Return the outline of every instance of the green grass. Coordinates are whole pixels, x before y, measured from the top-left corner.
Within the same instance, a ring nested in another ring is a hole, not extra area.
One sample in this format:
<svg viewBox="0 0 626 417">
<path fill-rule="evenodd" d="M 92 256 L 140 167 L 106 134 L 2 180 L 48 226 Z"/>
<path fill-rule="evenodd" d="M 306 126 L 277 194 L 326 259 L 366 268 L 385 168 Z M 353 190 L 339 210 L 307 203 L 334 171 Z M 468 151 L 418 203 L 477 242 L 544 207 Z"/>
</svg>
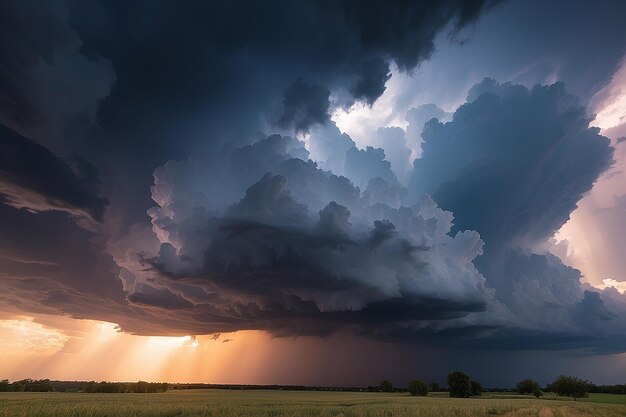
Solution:
<svg viewBox="0 0 626 417">
<path fill-rule="evenodd" d="M 0 417 L 137 417 L 141 416 L 158 417 L 226 416 L 273 417 L 289 416 L 298 417 L 355 417 L 368 416 L 375 417 L 434 416 L 475 417 L 501 415 L 509 417 L 576 417 L 589 416 L 612 417 L 626 417 L 626 406 L 619 404 L 608 404 L 589 402 L 602 398 L 594 395 L 587 401 L 558 401 L 511 395 L 488 394 L 481 398 L 463 399 L 453 399 L 438 395 L 426 397 L 413 397 L 403 394 L 319 392 L 197 390 L 190 390 L 151 394 L 94 394 L 72 393 L 0 393 Z"/>
<path fill-rule="evenodd" d="M 591 393 L 588 398 L 580 399 L 583 401 L 598 403 L 619 404 L 626 405 L 626 395 L 613 394 Z"/>
</svg>

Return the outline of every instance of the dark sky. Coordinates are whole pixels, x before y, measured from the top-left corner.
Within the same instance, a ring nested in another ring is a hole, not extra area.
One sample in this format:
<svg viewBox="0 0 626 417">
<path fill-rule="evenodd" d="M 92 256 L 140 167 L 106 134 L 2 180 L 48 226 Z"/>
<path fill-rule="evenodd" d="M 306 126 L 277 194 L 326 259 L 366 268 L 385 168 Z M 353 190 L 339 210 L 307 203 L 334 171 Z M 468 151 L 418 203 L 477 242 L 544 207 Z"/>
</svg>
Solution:
<svg viewBox="0 0 626 417">
<path fill-rule="evenodd" d="M 177 337 L 259 329 L 277 337 L 311 336 L 335 345 L 347 337 L 346 347 L 358 349 L 359 339 L 373 355 L 418 352 L 438 359 L 431 373 L 454 367 L 472 369 L 491 383 L 510 384 L 522 367 L 541 373 L 567 371 L 570 359 L 554 364 L 554 357 L 577 358 L 576 371 L 582 375 L 626 351 L 626 268 L 616 267 L 610 276 L 589 277 L 572 258 L 579 241 L 558 239 L 559 233 L 602 181 L 612 201 L 586 217 L 613 215 L 607 229 L 626 230 L 626 195 L 621 168 L 624 158 L 626 67 L 626 3 L 621 1 L 569 2 L 464 0 L 420 1 L 207 1 L 4 1 L 0 7 L 0 317 L 58 315 L 111 322 L 130 334 Z M 344 381 L 359 363 L 349 361 L 318 382 Z M 626 251 L 626 240 L 608 233 L 605 242 L 616 253 Z M 477 366 L 476 357 L 482 365 L 497 357 L 509 366 Z M 391 360 L 394 376 L 406 378 L 400 365 Z"/>
</svg>

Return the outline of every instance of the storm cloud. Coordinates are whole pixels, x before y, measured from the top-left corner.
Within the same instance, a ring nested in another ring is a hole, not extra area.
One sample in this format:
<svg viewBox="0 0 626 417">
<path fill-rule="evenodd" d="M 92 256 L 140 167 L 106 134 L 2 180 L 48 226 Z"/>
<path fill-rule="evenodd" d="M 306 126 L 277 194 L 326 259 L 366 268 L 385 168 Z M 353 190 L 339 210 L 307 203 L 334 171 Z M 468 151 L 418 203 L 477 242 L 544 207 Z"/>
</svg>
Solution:
<svg viewBox="0 0 626 417">
<path fill-rule="evenodd" d="M 466 232 L 448 236 L 452 223 L 452 214 L 440 210 L 427 195 L 411 206 L 391 206 L 378 202 L 372 193 L 366 198 L 350 180 L 319 169 L 315 163 L 292 157 L 288 150 L 302 153 L 297 140 L 274 135 L 221 157 L 222 164 L 207 164 L 202 159 L 170 164 L 157 171 L 152 195 L 159 205 L 150 210 L 159 250 L 151 254 L 146 250 L 133 262 L 127 263 L 126 287 L 150 288 L 145 296 L 168 287 L 172 300 L 163 300 L 163 309 L 175 302 L 174 292 L 194 302 L 188 312 L 198 318 L 207 317 L 206 332 L 228 331 L 234 327 L 269 330 L 280 334 L 321 333 L 347 326 L 359 328 L 403 320 L 447 319 L 485 310 L 491 294 L 484 287 L 484 279 L 472 265 L 472 260 L 481 253 L 482 243 L 475 232 Z M 257 163 L 265 161 L 263 167 L 243 164 L 249 149 L 254 149 Z M 144 297 L 141 292 L 133 292 L 131 302 Z"/>
<path fill-rule="evenodd" d="M 549 237 L 564 223 L 582 195 L 611 164 L 613 152 L 607 140 L 589 125 L 590 118 L 560 84 L 529 89 L 488 80 L 471 89 L 467 104 L 460 107 L 446 125 L 434 120 L 427 122 L 422 135 L 425 141 L 408 190 L 399 184 L 382 149 L 349 147 L 345 152 L 344 177 L 322 169 L 309 158 L 303 142 L 276 134 L 232 151 L 209 163 L 201 158 L 168 164 L 156 172 L 153 197 L 158 206 L 150 210 L 155 236 L 152 253 L 129 263 L 130 282 L 170 289 L 172 301 L 163 301 L 164 308 L 181 296 L 193 302 L 193 315 L 220 321 L 226 328 L 206 326 L 214 331 L 242 328 L 264 329 L 279 335 L 324 334 L 348 327 L 358 335 L 386 340 L 406 340 L 452 345 L 460 342 L 477 349 L 588 349 L 595 352 L 623 350 L 621 317 L 626 310 L 623 298 L 614 291 L 595 289 L 582 282 L 581 274 L 544 249 Z M 315 131 L 315 144 L 325 144 L 324 136 L 343 138 L 331 128 Z M 557 163 L 563 155 L 581 162 L 573 166 Z M 521 190 L 532 189 L 530 194 L 511 195 L 509 183 Z M 437 199 L 454 211 L 439 209 Z M 538 184 L 537 178 L 555 179 Z M 450 155 L 451 146 L 461 152 Z"/>
<path fill-rule="evenodd" d="M 4 6 L 2 33 L 7 40 L 0 53 L 6 64 L 0 72 L 0 267 L 0 312 L 10 314 L 57 314 L 114 322 L 125 332 L 149 335 L 195 335 L 255 329 L 277 336 L 328 335 L 341 331 L 373 339 L 471 349 L 582 349 L 589 353 L 626 352 L 626 299 L 617 290 L 592 288 L 578 271 L 562 263 L 551 240 L 596 181 L 613 164 L 613 146 L 592 124 L 591 114 L 560 81 L 528 87 L 487 78 L 470 89 L 466 100 L 456 110 L 420 103 L 404 114 L 402 126 L 378 126 L 363 146 L 339 128 L 336 113 L 373 109 L 388 90 L 392 74 L 411 74 L 436 53 L 435 40 L 446 36 L 462 48 L 461 33 L 499 1 L 374 1 L 228 2 L 190 2 L 182 5 L 164 1 L 121 3 L 90 0 L 49 3 L 43 11 L 28 2 Z"/>
<path fill-rule="evenodd" d="M 85 216 L 102 223 L 104 210 L 108 202 L 105 198 L 98 196 L 99 180 L 97 170 L 89 163 L 79 158 L 75 158 L 68 163 L 54 155 L 46 148 L 12 131 L 7 127 L 0 125 L 0 145 L 2 149 L 0 156 L 0 194 L 4 195 L 6 203 L 16 208 L 23 208 L 34 211 L 59 210 L 78 216 Z"/>
</svg>

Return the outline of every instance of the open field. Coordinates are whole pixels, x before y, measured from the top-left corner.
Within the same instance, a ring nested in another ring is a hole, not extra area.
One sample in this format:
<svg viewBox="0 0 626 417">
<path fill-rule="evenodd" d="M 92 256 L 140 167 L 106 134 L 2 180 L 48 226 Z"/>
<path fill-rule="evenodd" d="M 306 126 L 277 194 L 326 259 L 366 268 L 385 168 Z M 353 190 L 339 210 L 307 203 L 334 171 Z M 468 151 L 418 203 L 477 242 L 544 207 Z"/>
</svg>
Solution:
<svg viewBox="0 0 626 417">
<path fill-rule="evenodd" d="M 543 417 L 626 416 L 626 407 L 623 396 L 612 396 L 604 394 L 594 394 L 586 401 L 576 401 L 557 399 L 541 399 L 501 394 L 486 394 L 483 398 L 453 399 L 437 394 L 427 397 L 414 397 L 400 393 L 388 394 L 374 393 L 276 391 L 187 390 L 153 394 L 95 394 L 73 393 L 0 393 L 0 417 L 108 417 L 153 416 L 157 417 L 192 416 L 266 416 L 270 417 L 291 416 L 295 417 L 366 416 L 425 416 L 472 416 Z"/>
<path fill-rule="evenodd" d="M 607 394 L 599 393 L 593 393 L 595 394 L 590 394 L 589 398 L 580 399 L 584 401 L 600 403 L 621 404 L 626 406 L 626 395 Z"/>
</svg>

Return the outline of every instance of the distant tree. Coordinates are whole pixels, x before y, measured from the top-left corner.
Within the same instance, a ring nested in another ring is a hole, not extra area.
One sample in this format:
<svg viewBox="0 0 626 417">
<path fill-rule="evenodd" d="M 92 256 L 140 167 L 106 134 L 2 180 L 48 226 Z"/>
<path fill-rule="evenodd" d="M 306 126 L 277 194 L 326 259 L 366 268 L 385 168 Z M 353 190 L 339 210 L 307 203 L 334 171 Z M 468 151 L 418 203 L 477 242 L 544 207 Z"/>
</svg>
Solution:
<svg viewBox="0 0 626 417">
<path fill-rule="evenodd" d="M 606 385 L 601 385 L 599 386 L 594 384 L 590 384 L 589 387 L 588 392 L 592 393 L 598 393 L 621 394 L 626 394 L 626 384 Z"/>
<path fill-rule="evenodd" d="M 531 379 L 526 379 L 522 381 L 521 381 L 516 384 L 516 391 L 520 394 L 531 394 L 535 392 L 536 390 L 540 390 L 540 388 L 539 384 L 535 381 Z"/>
<path fill-rule="evenodd" d="M 471 387 L 471 392 L 473 396 L 481 396 L 484 389 L 483 388 L 481 384 L 477 381 L 472 380 L 470 383 Z"/>
<path fill-rule="evenodd" d="M 436 392 L 440 390 L 440 386 L 438 382 L 431 382 L 429 385 L 429 391 L 432 392 Z"/>
<path fill-rule="evenodd" d="M 0 392 L 6 392 L 10 390 L 10 384 L 8 380 L 4 379 L 0 381 Z"/>
<path fill-rule="evenodd" d="M 533 391 L 533 395 L 537 398 L 539 398 L 543 396 L 543 391 L 542 393 L 541 389 L 537 388 L 537 389 Z"/>
<path fill-rule="evenodd" d="M 411 380 L 408 386 L 408 390 L 411 395 L 427 396 L 429 391 L 428 386 L 425 382 L 418 380 Z"/>
<path fill-rule="evenodd" d="M 16 381 L 11 384 L 11 388 L 10 391 L 17 392 L 23 392 L 25 389 L 25 384 L 20 381 Z"/>
<path fill-rule="evenodd" d="M 466 398 L 470 396 L 472 392 L 472 388 L 469 376 L 464 373 L 459 371 L 456 371 L 449 374 L 447 378 L 447 382 L 450 390 L 450 397 L 462 398 Z"/>
<path fill-rule="evenodd" d="M 49 379 L 45 379 L 41 380 L 25 379 L 24 380 L 18 381 L 14 383 L 17 391 L 36 392 L 47 392 L 54 391 L 54 387 Z"/>
<path fill-rule="evenodd" d="M 383 392 L 393 392 L 393 385 L 390 381 L 386 380 L 382 380 L 380 384 L 380 390 Z"/>
<path fill-rule="evenodd" d="M 560 395 L 567 396 L 574 398 L 575 401 L 577 397 L 578 398 L 586 397 L 588 396 L 587 392 L 590 385 L 588 381 L 572 376 L 561 375 L 550 385 L 550 389 L 556 393 Z"/>
<path fill-rule="evenodd" d="M 150 386 L 149 382 L 141 381 L 136 382 L 138 383 L 132 384 L 131 389 L 132 392 L 137 393 L 146 393 L 150 392 Z"/>
</svg>

